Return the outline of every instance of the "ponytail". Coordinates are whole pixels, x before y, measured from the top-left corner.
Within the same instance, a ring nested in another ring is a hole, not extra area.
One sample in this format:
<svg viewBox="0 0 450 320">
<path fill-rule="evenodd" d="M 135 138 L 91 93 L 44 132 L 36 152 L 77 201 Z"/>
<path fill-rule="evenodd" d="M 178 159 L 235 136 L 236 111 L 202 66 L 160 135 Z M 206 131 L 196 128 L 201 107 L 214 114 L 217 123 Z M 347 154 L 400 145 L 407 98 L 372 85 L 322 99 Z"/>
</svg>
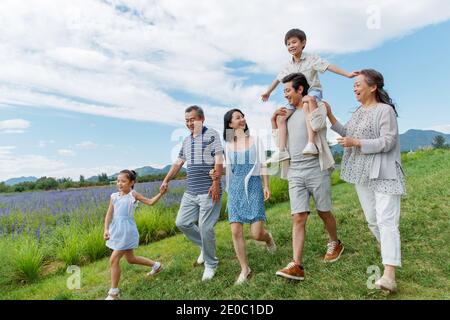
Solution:
<svg viewBox="0 0 450 320">
<path fill-rule="evenodd" d="M 395 105 L 387 92 L 384 88 L 384 79 L 383 75 L 379 72 L 373 69 L 364 69 L 359 72 L 365 76 L 366 81 L 369 86 L 376 85 L 377 89 L 375 95 L 377 102 L 379 102 L 390 105 L 393 109 L 396 115 L 398 115 Z"/>
</svg>

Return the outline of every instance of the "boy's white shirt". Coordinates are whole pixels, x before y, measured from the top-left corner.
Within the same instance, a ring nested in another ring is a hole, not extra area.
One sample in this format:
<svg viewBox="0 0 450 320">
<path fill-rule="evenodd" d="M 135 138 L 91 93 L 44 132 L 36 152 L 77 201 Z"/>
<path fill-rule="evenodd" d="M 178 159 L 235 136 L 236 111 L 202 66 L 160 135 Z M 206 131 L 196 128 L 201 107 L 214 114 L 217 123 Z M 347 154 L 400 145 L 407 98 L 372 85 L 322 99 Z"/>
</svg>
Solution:
<svg viewBox="0 0 450 320">
<path fill-rule="evenodd" d="M 322 171 L 334 168 L 335 162 L 328 144 L 326 136 L 327 130 L 327 124 L 326 120 L 327 116 L 327 110 L 325 105 L 322 101 L 318 102 L 318 107 L 314 111 L 307 115 L 307 121 L 309 121 L 312 129 L 315 131 L 315 143 L 319 151 L 319 160 L 320 166 Z M 288 169 L 289 169 L 290 161 L 286 160 L 281 162 L 281 175 L 280 175 L 282 179 L 287 179 Z M 279 147 L 279 133 L 278 129 L 273 129 L 272 134 L 276 146 Z M 289 146 L 287 146 L 287 147 L 289 151 Z M 289 133 L 287 131 L 287 136 Z"/>
<path fill-rule="evenodd" d="M 292 73 L 300 73 L 304 74 L 309 84 L 311 89 L 322 91 L 322 87 L 319 79 L 318 72 L 323 73 L 327 70 L 330 64 L 328 61 L 320 57 L 319 55 L 302 52 L 300 59 L 300 62 L 295 62 L 293 58 L 281 69 L 277 76 L 277 80 L 281 82 L 284 77 Z"/>
</svg>

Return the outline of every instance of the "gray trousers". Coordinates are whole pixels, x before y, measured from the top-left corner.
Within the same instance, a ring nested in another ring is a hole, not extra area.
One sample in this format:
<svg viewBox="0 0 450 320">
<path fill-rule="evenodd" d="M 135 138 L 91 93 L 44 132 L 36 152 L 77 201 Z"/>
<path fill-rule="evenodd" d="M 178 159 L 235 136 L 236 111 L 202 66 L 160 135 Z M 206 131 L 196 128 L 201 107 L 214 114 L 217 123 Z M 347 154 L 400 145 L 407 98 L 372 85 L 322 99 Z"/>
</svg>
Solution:
<svg viewBox="0 0 450 320">
<path fill-rule="evenodd" d="M 185 234 L 188 239 L 201 248 L 205 262 L 205 266 L 212 268 L 216 268 L 219 262 L 216 256 L 216 243 L 214 227 L 218 220 L 220 215 L 221 205 L 221 201 L 214 203 L 212 199 L 208 194 L 198 195 L 197 196 L 189 194 L 185 192 L 182 199 L 176 220 L 176 226 Z"/>
</svg>

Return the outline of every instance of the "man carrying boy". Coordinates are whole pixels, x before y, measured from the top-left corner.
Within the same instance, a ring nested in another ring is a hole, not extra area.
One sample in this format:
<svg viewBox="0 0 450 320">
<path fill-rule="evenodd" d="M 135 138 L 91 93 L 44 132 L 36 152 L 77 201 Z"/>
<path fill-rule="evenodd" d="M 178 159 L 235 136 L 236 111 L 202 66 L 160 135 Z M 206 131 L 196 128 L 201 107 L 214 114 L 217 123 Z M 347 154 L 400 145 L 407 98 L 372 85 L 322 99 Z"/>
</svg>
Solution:
<svg viewBox="0 0 450 320">
<path fill-rule="evenodd" d="M 306 53 L 303 51 L 306 45 L 306 35 L 302 30 L 296 29 L 290 29 L 285 36 L 285 44 L 292 57 L 288 64 L 283 68 L 266 92 L 261 95 L 263 101 L 267 101 L 271 93 L 278 85 L 284 77 L 292 73 L 301 72 L 306 78 L 310 87 L 306 95 L 310 96 L 315 98 L 316 102 L 320 102 L 322 98 L 322 87 L 319 80 L 318 72 L 324 73 L 327 70 L 346 77 L 352 78 L 359 74 L 356 72 L 349 73 L 331 64 L 317 55 Z M 286 114 L 277 118 L 277 122 L 279 130 L 279 151 L 275 152 L 268 162 L 277 162 L 290 159 L 290 155 L 286 148 L 286 126 L 287 120 L 295 110 L 292 106 L 287 106 Z M 302 152 L 304 155 L 313 155 L 318 153 L 315 136 L 316 135 L 307 122 L 308 136 L 308 142 Z"/>
<path fill-rule="evenodd" d="M 317 103 L 313 97 L 306 96 L 309 86 L 305 76 L 300 73 L 294 73 L 283 78 L 284 88 L 284 94 L 289 104 L 295 108 L 287 123 L 288 135 L 288 146 L 291 157 L 290 162 L 284 161 L 281 166 L 288 165 L 287 171 L 282 167 L 282 178 L 287 178 L 289 185 L 289 194 L 293 224 L 293 260 L 284 268 L 276 272 L 276 275 L 295 280 L 304 280 L 305 273 L 302 263 L 302 255 L 305 239 L 305 225 L 310 212 L 309 203 L 310 196 L 313 196 L 316 209 L 326 228 L 329 238 L 328 248 L 324 258 L 324 262 L 333 262 L 339 259 L 344 249 L 343 243 L 337 238 L 336 221 L 331 212 L 331 183 L 330 174 L 334 165 L 334 161 L 326 139 L 326 124 L 327 110 L 324 102 Z M 302 151 L 308 140 L 306 123 L 310 124 L 311 128 L 316 132 L 319 155 L 304 155 Z M 285 113 L 286 108 L 280 108 L 273 115 L 271 120 L 276 142 L 278 130 L 276 118 Z M 304 109 L 304 105 L 308 105 L 308 109 Z"/>
</svg>

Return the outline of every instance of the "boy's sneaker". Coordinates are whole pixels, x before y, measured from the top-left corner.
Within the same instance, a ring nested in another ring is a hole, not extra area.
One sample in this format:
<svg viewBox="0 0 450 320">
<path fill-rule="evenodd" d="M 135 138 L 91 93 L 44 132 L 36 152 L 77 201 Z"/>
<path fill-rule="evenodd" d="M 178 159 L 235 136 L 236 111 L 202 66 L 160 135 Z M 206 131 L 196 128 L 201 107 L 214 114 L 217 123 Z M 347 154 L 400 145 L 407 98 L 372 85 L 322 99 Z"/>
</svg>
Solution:
<svg viewBox="0 0 450 320">
<path fill-rule="evenodd" d="M 289 279 L 298 280 L 304 280 L 305 274 L 303 266 L 299 265 L 294 262 L 290 262 L 285 268 L 280 270 L 276 272 L 276 275 Z"/>
<path fill-rule="evenodd" d="M 160 272 L 161 270 L 162 272 L 163 267 L 161 263 L 159 262 L 154 262 L 156 263 L 152 266 L 152 270 L 148 273 L 147 272 L 147 276 L 152 276 Z"/>
<path fill-rule="evenodd" d="M 212 268 L 205 266 L 204 272 L 202 277 L 202 281 L 206 281 L 210 280 L 214 277 L 216 270 L 216 268 Z"/>
<path fill-rule="evenodd" d="M 315 144 L 310 142 L 308 142 L 304 149 L 303 148 L 303 152 L 302 150 L 303 155 L 317 155 L 319 153 L 317 148 Z"/>
<path fill-rule="evenodd" d="M 269 231 L 269 235 L 271 239 L 271 244 L 269 245 L 266 244 L 266 247 L 269 253 L 274 254 L 276 251 L 277 247 L 275 242 L 271 233 Z"/>
<path fill-rule="evenodd" d="M 395 280 L 392 280 L 387 278 L 383 276 L 378 280 L 375 283 L 375 287 L 378 289 L 387 290 L 390 292 L 395 292 L 397 289 L 397 284 Z"/>
<path fill-rule="evenodd" d="M 285 160 L 289 160 L 290 159 L 290 155 L 288 151 L 286 150 L 282 151 L 276 151 L 267 161 L 267 163 L 277 163 Z"/>
<path fill-rule="evenodd" d="M 340 240 L 336 241 L 328 242 L 327 247 L 327 251 L 325 256 L 324 257 L 324 261 L 327 262 L 334 262 L 338 260 L 344 250 L 344 245 L 342 244 Z"/>
</svg>

